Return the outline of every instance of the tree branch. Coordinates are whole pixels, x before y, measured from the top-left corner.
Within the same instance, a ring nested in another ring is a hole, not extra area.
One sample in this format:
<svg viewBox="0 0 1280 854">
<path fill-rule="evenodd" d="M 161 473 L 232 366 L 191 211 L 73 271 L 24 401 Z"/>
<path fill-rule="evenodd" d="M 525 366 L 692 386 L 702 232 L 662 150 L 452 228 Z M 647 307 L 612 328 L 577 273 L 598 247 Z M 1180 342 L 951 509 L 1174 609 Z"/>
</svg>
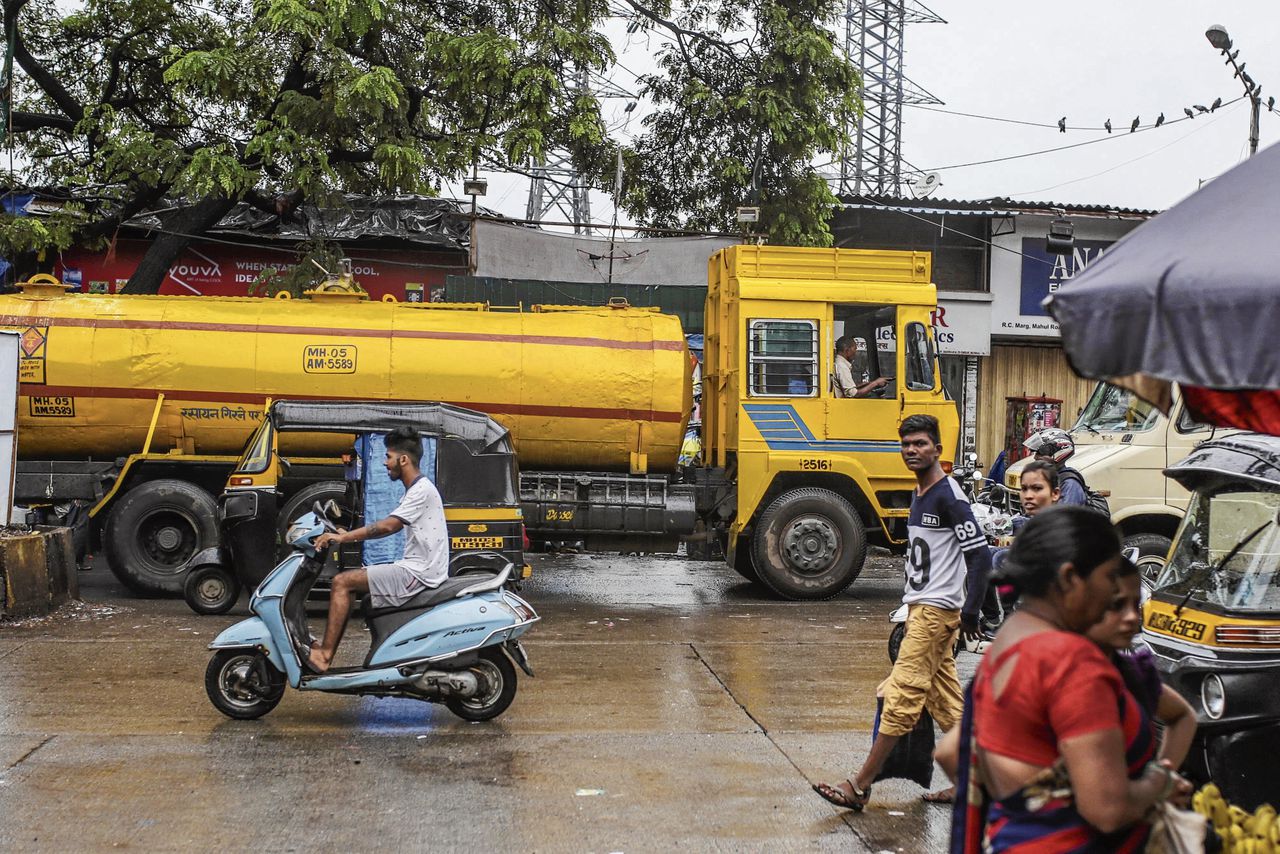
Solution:
<svg viewBox="0 0 1280 854">
<path fill-rule="evenodd" d="M 83 107 L 42 64 L 30 54 L 20 34 L 15 37 L 14 57 L 19 65 L 73 123 L 77 123 L 84 118 L 85 112 Z M 26 1 L 22 0 L 13 11 L 13 17 L 16 22 L 17 11 Z"/>
</svg>

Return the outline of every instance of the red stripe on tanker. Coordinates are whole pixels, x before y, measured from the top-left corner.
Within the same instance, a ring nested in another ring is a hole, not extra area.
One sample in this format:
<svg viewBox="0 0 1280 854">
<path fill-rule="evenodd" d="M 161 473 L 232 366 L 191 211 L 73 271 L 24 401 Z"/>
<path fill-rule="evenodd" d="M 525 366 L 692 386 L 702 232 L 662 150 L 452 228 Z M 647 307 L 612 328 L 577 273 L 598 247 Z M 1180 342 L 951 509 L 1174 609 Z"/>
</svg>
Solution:
<svg viewBox="0 0 1280 854">
<path fill-rule="evenodd" d="M 627 470 L 631 453 L 643 448 L 653 471 L 673 469 L 691 404 L 689 361 L 678 318 L 640 309 L 507 312 L 388 303 L 200 297 L 65 295 L 48 297 L 25 294 L 0 297 L 0 326 L 24 333 L 19 451 L 20 458 L 112 457 L 137 452 L 143 445 L 157 394 L 167 395 L 151 450 L 207 454 L 238 454 L 254 423 L 259 404 L 266 398 L 440 400 L 488 412 L 510 429 L 523 468 Z"/>
</svg>

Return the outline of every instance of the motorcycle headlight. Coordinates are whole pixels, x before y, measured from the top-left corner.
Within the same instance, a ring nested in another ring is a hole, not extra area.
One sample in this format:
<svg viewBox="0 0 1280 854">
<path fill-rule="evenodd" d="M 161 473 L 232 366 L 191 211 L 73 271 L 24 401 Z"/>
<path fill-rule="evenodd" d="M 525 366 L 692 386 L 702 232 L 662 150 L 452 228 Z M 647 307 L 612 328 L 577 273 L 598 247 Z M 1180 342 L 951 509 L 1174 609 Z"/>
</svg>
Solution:
<svg viewBox="0 0 1280 854">
<path fill-rule="evenodd" d="M 290 545 L 296 544 L 305 536 L 309 529 L 308 527 L 299 524 L 295 524 L 289 528 L 286 534 L 286 543 Z"/>
<path fill-rule="evenodd" d="M 1225 710 L 1225 686 L 1218 675 L 1211 673 L 1206 676 L 1201 685 L 1201 698 L 1203 707 L 1207 716 L 1211 719 L 1216 720 L 1221 718 Z"/>
</svg>

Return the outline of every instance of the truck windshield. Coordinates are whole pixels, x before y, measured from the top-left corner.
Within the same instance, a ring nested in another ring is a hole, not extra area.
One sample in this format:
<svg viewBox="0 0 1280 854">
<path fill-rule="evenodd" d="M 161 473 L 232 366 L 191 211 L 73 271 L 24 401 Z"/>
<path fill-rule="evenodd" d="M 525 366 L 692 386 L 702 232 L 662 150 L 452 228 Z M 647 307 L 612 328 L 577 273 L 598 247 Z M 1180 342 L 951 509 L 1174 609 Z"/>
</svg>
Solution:
<svg viewBox="0 0 1280 854">
<path fill-rule="evenodd" d="M 1194 608 L 1197 603 L 1224 608 L 1249 611 L 1280 611 L 1280 526 L 1276 522 L 1280 506 L 1280 492 L 1262 491 L 1247 487 L 1226 487 L 1208 494 L 1196 492 L 1169 562 L 1157 580 L 1156 590 L 1180 598 L 1188 596 L 1188 604 Z M 1223 566 L 1216 567 L 1230 552 L 1252 535 L 1251 539 Z"/>
<path fill-rule="evenodd" d="M 1152 429 L 1157 423 L 1159 412 L 1156 407 L 1138 398 L 1131 391 L 1101 382 L 1095 389 L 1078 420 L 1074 428 L 1095 432 L 1140 432 Z"/>
<path fill-rule="evenodd" d="M 249 440 L 243 453 L 236 466 L 234 473 L 247 474 L 260 474 L 266 471 L 271 462 L 272 442 L 274 428 L 269 420 L 265 420 Z"/>
</svg>

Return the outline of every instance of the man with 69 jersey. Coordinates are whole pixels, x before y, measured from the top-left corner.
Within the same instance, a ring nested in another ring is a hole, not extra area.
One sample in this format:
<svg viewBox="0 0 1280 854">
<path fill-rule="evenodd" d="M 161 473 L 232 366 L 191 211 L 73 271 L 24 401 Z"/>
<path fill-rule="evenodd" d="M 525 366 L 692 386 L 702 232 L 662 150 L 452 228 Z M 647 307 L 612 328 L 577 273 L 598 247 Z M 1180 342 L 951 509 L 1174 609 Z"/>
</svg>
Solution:
<svg viewBox="0 0 1280 854">
<path fill-rule="evenodd" d="M 869 799 L 871 785 L 899 740 L 914 728 L 923 709 L 927 709 L 944 733 L 959 723 L 964 700 L 955 665 L 954 647 L 958 632 L 963 631 L 967 639 L 977 639 L 979 614 L 991 568 L 986 540 L 959 485 L 944 473 L 939 462 L 942 450 L 938 421 L 930 415 L 915 415 L 905 418 L 899 429 L 903 461 L 917 478 L 908 521 L 908 547 L 904 601 L 910 609 L 905 633 L 893 670 L 877 691 L 883 698 L 879 729 L 866 761 L 856 775 L 838 785 L 816 784 L 813 790 L 833 804 L 860 811 Z M 950 801 L 951 791 L 925 797 L 932 801 Z"/>
</svg>

